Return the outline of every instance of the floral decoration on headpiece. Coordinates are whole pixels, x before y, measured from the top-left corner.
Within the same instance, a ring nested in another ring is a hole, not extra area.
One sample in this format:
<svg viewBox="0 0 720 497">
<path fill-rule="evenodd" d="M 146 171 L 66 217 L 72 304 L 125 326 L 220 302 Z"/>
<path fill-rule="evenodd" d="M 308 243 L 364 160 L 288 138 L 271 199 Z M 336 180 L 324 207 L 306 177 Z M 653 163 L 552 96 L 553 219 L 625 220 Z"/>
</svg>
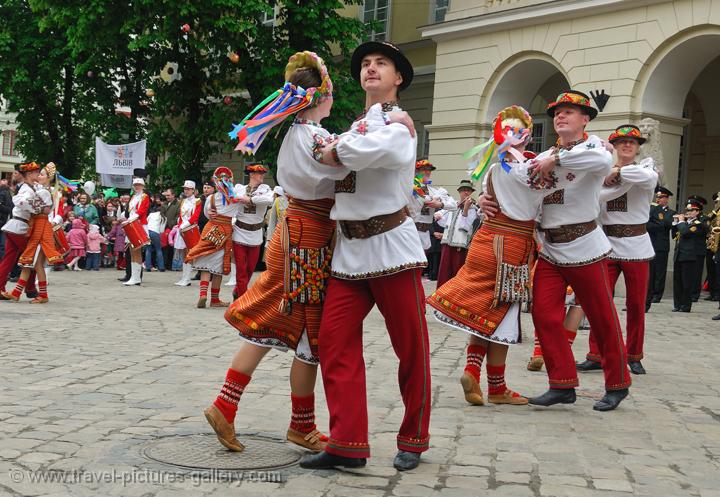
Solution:
<svg viewBox="0 0 720 497">
<path fill-rule="evenodd" d="M 554 117 L 555 107 L 562 104 L 569 104 L 584 108 L 590 116 L 591 121 L 597 116 L 598 112 L 591 104 L 588 96 L 581 92 L 573 90 L 568 90 L 558 95 L 555 101 L 551 102 L 547 105 L 547 112 L 550 117 Z"/>
<path fill-rule="evenodd" d="M 252 163 L 245 166 L 245 173 L 266 173 L 268 172 L 268 168 L 263 165 L 264 164 L 256 163 Z"/>
<path fill-rule="evenodd" d="M 427 159 L 423 159 L 416 161 L 415 167 L 416 171 L 421 170 L 429 170 L 431 171 L 436 169 L 436 167 L 428 160 Z"/>
<path fill-rule="evenodd" d="M 16 170 L 19 172 L 26 172 L 39 171 L 42 167 L 37 163 L 33 161 L 33 162 L 26 163 L 16 166 Z"/>
<path fill-rule="evenodd" d="M 532 133 L 532 118 L 523 107 L 514 105 L 500 111 L 493 122 L 493 137 L 487 141 L 471 149 L 462 156 L 466 159 L 477 158 L 469 164 L 468 172 L 473 181 L 478 181 L 487 171 L 496 150 L 501 167 L 506 173 L 512 169 L 506 162 L 508 152 L 520 162 L 524 162 L 525 158 L 515 147 L 517 145 L 526 144 L 530 141 Z"/>
<path fill-rule="evenodd" d="M 609 136 L 608 140 L 611 144 L 620 139 L 627 138 L 635 139 L 641 146 L 646 140 L 642 135 L 640 129 L 634 125 L 628 124 L 619 127 Z"/>
<path fill-rule="evenodd" d="M 315 104 L 319 98 L 331 95 L 333 86 L 323 59 L 313 52 L 305 51 L 292 55 L 286 67 L 285 76 L 286 82 L 283 87 L 272 93 L 243 118 L 239 124 L 234 124 L 233 130 L 228 133 L 231 139 L 237 139 L 238 143 L 235 150 L 250 154 L 255 154 L 270 130 L 283 122 L 285 118 Z M 306 67 L 317 69 L 320 74 L 322 82 L 320 87 L 313 87 L 305 89 L 294 85 L 287 81 L 295 70 Z"/>
</svg>

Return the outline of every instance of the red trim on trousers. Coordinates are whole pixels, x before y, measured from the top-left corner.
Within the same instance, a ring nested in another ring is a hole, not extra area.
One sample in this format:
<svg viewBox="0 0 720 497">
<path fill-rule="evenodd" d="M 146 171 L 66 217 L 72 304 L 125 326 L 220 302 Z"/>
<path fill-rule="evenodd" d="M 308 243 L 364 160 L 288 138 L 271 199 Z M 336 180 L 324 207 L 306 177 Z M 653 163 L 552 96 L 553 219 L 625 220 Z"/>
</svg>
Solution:
<svg viewBox="0 0 720 497">
<path fill-rule="evenodd" d="M 320 363 L 330 418 L 330 436 L 326 451 L 339 456 L 358 458 L 369 457 L 365 364 L 363 356 L 363 321 L 376 303 L 384 318 L 393 348 L 400 361 L 398 376 L 405 412 L 397 439 L 397 446 L 401 451 L 422 452 L 428 449 L 431 394 L 431 381 L 429 361 L 429 343 L 425 312 L 425 300 L 420 269 L 410 269 L 382 277 L 358 280 L 330 279 L 320 328 L 319 347 Z"/>
<path fill-rule="evenodd" d="M 631 383 L 622 331 L 612 297 L 607 262 L 603 260 L 582 266 L 572 267 L 557 266 L 543 259 L 539 259 L 535 271 L 533 286 L 533 311 L 532 316 L 543 354 L 551 388 L 573 388 L 579 385 L 573 354 L 565 333 L 559 333 L 563 328 L 565 313 L 565 295 L 568 284 L 572 287 L 579 300 L 597 339 L 599 348 L 603 357 L 602 365 L 604 370 L 606 390 L 615 390 L 627 388 Z"/>
</svg>

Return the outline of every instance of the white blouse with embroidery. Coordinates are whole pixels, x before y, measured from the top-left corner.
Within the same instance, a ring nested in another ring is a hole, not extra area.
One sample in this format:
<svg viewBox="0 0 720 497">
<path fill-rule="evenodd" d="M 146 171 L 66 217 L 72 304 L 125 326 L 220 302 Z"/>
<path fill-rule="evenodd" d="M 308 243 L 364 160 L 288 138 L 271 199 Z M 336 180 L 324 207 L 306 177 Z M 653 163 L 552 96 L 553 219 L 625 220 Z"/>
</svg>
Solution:
<svg viewBox="0 0 720 497">
<path fill-rule="evenodd" d="M 247 224 L 257 224 L 263 222 L 267 211 L 269 207 L 274 202 L 274 194 L 272 189 L 266 184 L 260 184 L 256 190 L 251 195 L 252 201 L 252 205 L 247 205 L 239 204 L 238 212 L 236 216 L 237 220 Z M 263 244 L 263 230 L 261 229 L 251 231 L 242 229 L 235 224 L 233 226 L 233 242 L 248 246 L 257 246 Z M 247 194 L 249 186 L 237 184 L 234 189 L 235 195 L 239 197 Z"/>
</svg>

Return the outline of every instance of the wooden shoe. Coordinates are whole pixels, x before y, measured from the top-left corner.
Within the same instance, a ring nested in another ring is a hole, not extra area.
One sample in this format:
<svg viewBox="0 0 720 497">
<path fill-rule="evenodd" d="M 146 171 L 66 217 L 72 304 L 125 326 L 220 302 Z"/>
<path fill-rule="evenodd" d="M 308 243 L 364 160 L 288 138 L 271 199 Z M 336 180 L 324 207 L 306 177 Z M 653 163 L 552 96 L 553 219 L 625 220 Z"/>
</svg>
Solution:
<svg viewBox="0 0 720 497">
<path fill-rule="evenodd" d="M 228 307 L 229 305 L 229 303 L 221 300 L 216 301 L 218 302 L 211 302 L 209 306 L 209 307 L 214 308 L 221 308 Z"/>
<path fill-rule="evenodd" d="M 212 405 L 203 411 L 206 419 L 214 431 L 220 443 L 229 450 L 236 452 L 242 452 L 245 448 L 236 438 L 234 424 L 228 423 L 221 411 L 214 405 Z"/>
<path fill-rule="evenodd" d="M 542 368 L 544 364 L 544 358 L 541 356 L 532 356 L 529 361 L 527 365 L 527 370 L 532 371 L 540 371 Z"/>
<path fill-rule="evenodd" d="M 305 433 L 289 428 L 287 432 L 287 440 L 295 444 L 315 452 L 320 452 L 324 450 L 327 444 L 326 441 L 328 438 L 316 429 L 309 433 Z"/>
<path fill-rule="evenodd" d="M 462 376 L 460 381 L 463 389 L 466 401 L 471 404 L 476 405 L 484 405 L 483 394 L 479 384 L 472 375 L 468 373 L 464 373 Z"/>
<path fill-rule="evenodd" d="M 2 300 L 5 300 L 17 302 L 19 301 L 19 297 L 14 296 L 10 293 L 1 290 L 0 295 L 2 296 Z"/>
<path fill-rule="evenodd" d="M 525 405 L 527 405 L 529 400 L 525 397 L 507 388 L 503 394 L 488 394 L 488 402 L 495 404 Z"/>
<path fill-rule="evenodd" d="M 39 297 L 36 297 L 30 301 L 30 304 L 42 304 L 50 302 L 48 297 L 43 297 L 37 296 Z"/>
<path fill-rule="evenodd" d="M 197 304 L 197 308 L 205 308 L 206 306 L 207 301 L 207 297 L 200 297 Z"/>
</svg>

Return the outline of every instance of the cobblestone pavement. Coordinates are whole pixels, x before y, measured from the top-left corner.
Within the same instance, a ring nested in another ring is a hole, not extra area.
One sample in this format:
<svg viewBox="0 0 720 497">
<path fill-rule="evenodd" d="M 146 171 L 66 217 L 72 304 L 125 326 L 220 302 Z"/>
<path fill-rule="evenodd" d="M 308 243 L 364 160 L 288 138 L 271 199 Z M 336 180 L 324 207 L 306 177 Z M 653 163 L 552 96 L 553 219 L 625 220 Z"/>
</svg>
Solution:
<svg viewBox="0 0 720 497">
<path fill-rule="evenodd" d="M 710 320 L 718 305 L 701 301 L 690 314 L 671 313 L 668 298 L 648 314 L 646 377 L 636 377 L 630 396 L 616 412 L 597 413 L 590 406 L 602 393 L 602 374 L 583 374 L 577 405 L 545 409 L 529 407 L 470 406 L 465 403 L 458 380 L 464 365 L 464 336 L 431 321 L 433 400 L 431 447 L 417 470 L 401 474 L 392 469 L 396 432 L 403 411 L 395 379 L 396 362 L 380 316 L 375 310 L 367 321 L 365 335 L 372 456 L 365 470 L 305 472 L 293 465 L 268 476 L 254 473 L 240 482 L 219 481 L 227 473 L 205 475 L 205 480 L 189 479 L 188 472 L 144 458 L 141 448 L 158 437 L 211 433 L 201 413 L 217 394 L 238 339 L 222 318 L 222 309 L 196 310 L 197 282 L 190 288 L 174 287 L 176 273 L 150 273 L 142 287 L 125 288 L 114 279 L 121 273 L 107 270 L 96 273 L 51 272 L 50 305 L 0 302 L 0 495 L 158 496 L 237 495 L 350 496 L 603 496 L 720 496 L 720 374 L 718 370 L 720 324 Z M 238 432 L 267 434 L 282 438 L 290 418 L 288 368 L 292 356 L 273 352 L 267 356 L 242 398 L 236 424 Z M 546 390 L 546 373 L 529 373 L 524 366 L 532 347 L 530 316 L 522 315 L 526 341 L 511 350 L 508 368 L 508 385 L 524 394 L 538 394 Z M 320 382 L 317 395 L 319 428 L 326 430 L 328 421 Z M 66 471 L 63 482 L 31 481 L 46 470 Z M 579 358 L 585 351 L 587 333 L 582 331 L 574 350 Z M 229 299 L 230 287 L 223 287 L 223 295 Z"/>
</svg>

